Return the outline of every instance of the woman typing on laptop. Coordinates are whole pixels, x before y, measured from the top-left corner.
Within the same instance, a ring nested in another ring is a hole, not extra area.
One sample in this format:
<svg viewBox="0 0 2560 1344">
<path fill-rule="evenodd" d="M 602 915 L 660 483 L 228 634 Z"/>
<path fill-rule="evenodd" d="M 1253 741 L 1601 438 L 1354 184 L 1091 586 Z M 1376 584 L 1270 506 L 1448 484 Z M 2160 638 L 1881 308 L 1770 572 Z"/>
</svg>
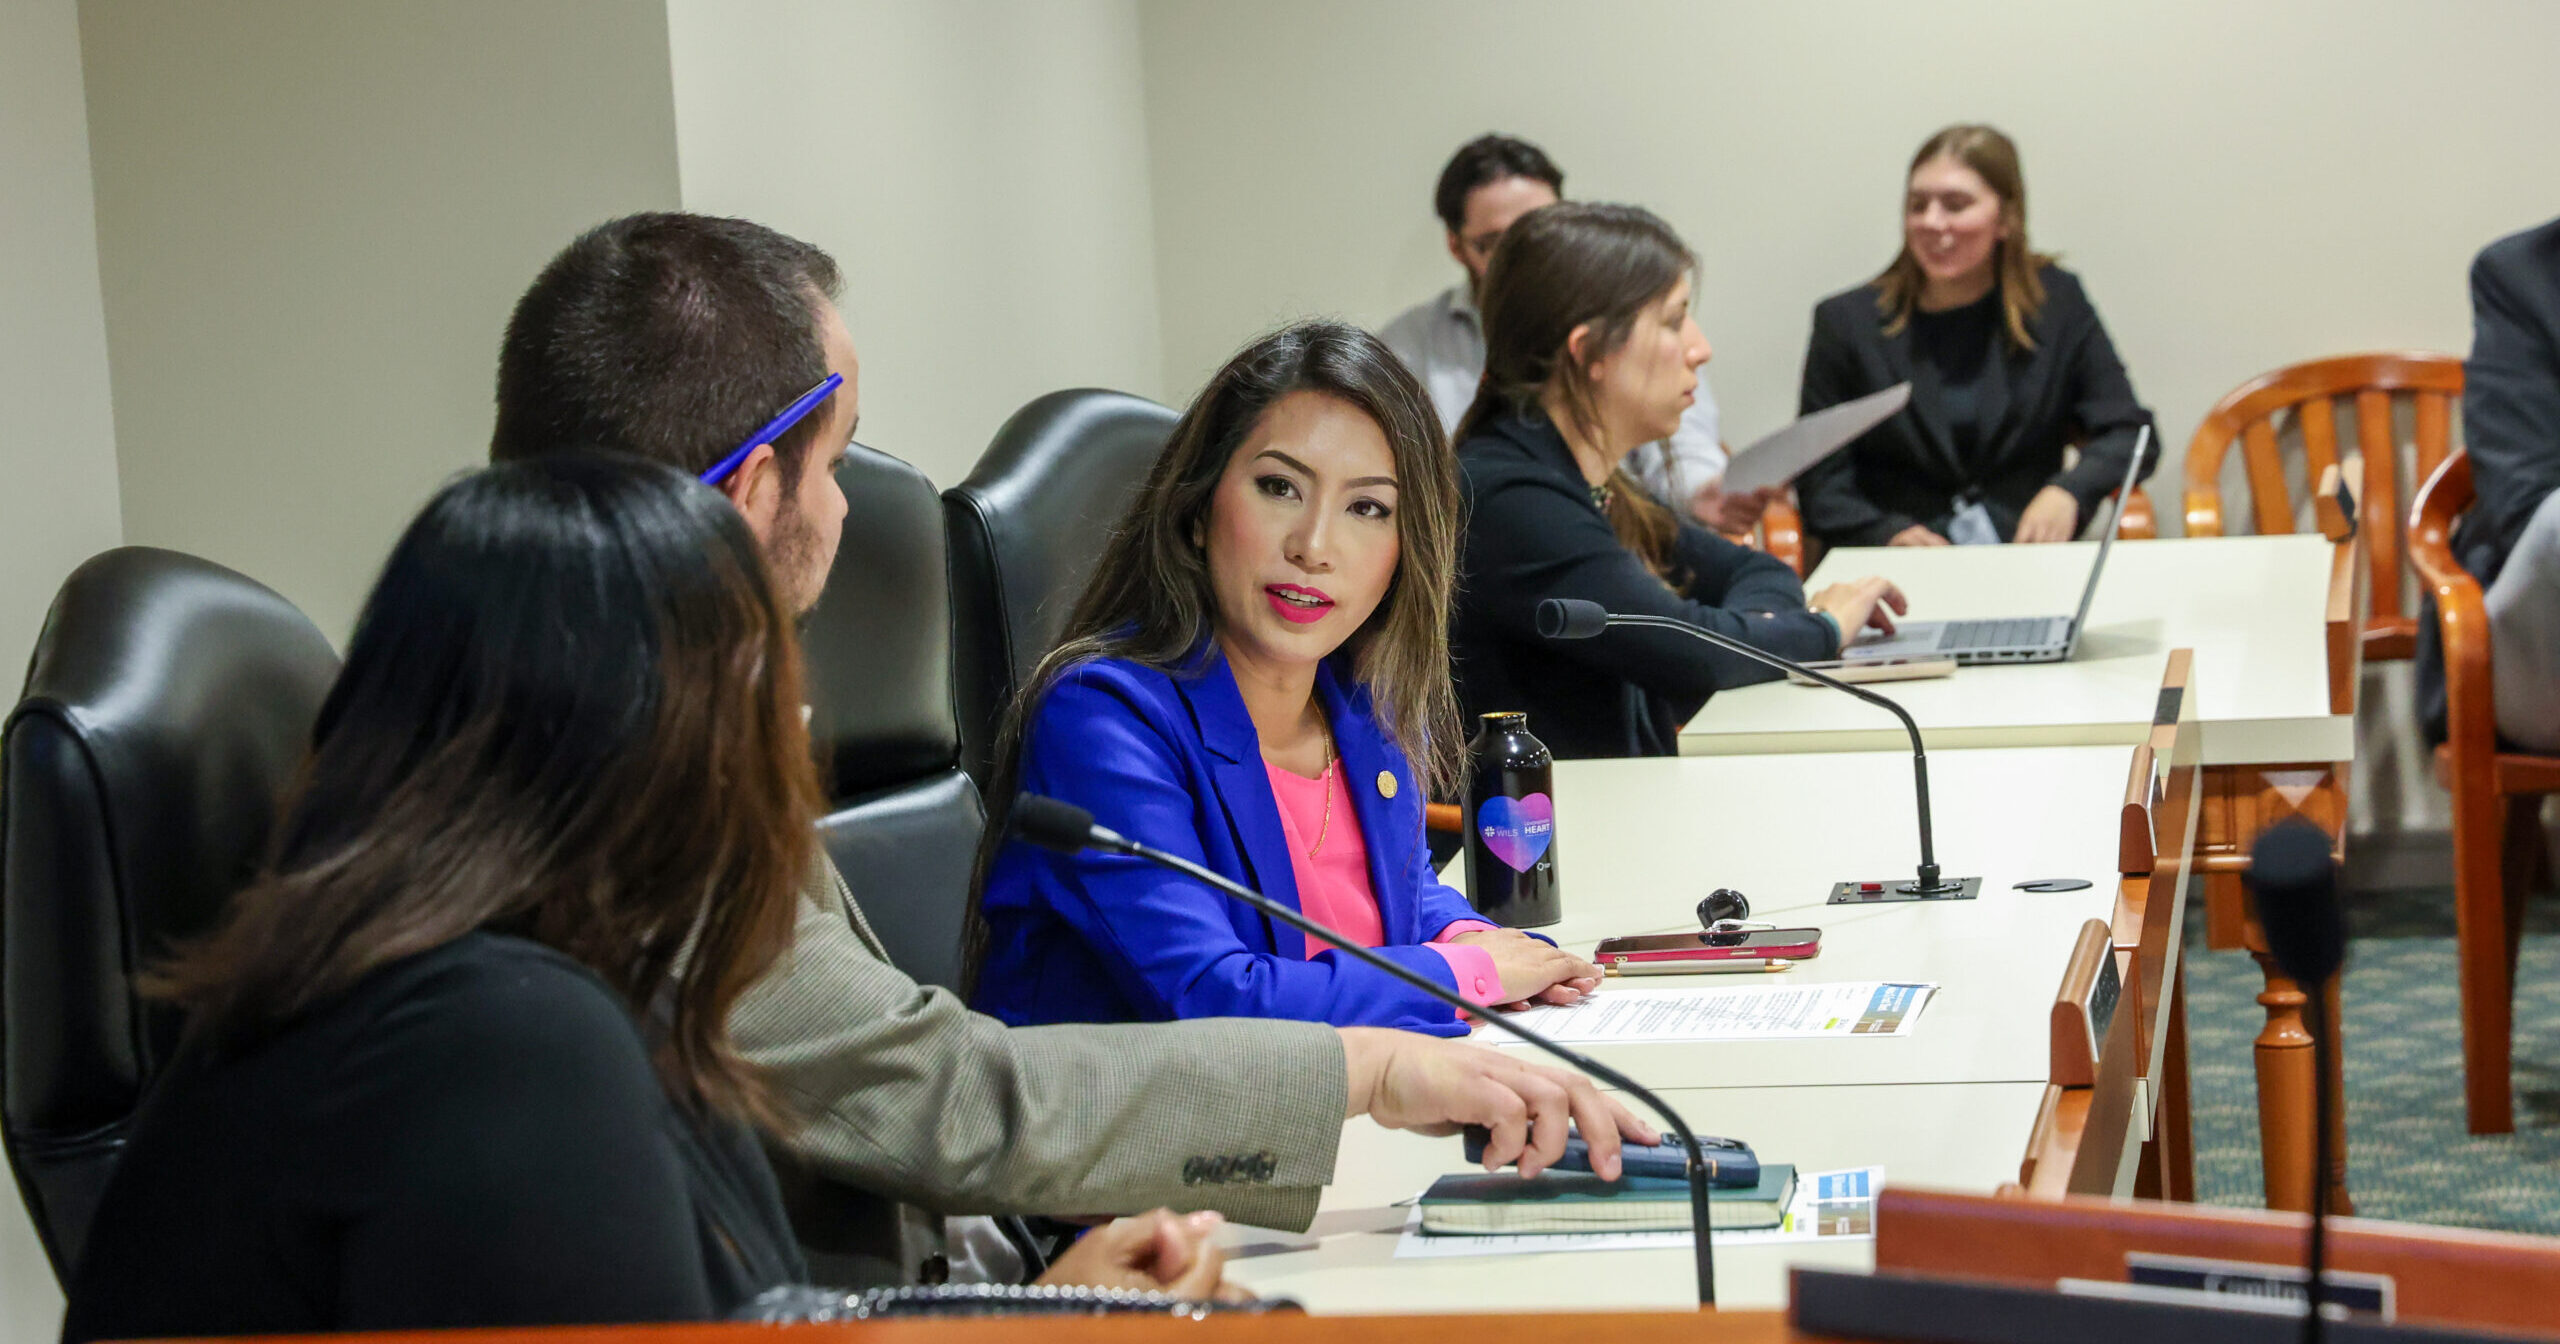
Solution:
<svg viewBox="0 0 2560 1344">
<path fill-rule="evenodd" d="M 2052 542 L 2074 539 L 2126 473 L 2137 430 L 2150 422 L 2079 279 L 2029 247 L 2023 178 L 2013 143 L 1989 126 L 1957 125 L 1932 135 L 1914 157 L 1906 182 L 1903 249 L 1881 276 L 1817 305 L 1802 381 L 1801 410 L 1809 414 L 1909 380 L 1913 395 L 1906 409 L 1799 478 L 1798 494 L 1806 527 L 1827 546 L 1927 546 L 1999 541 Z M 2079 461 L 2066 466 L 2066 447 L 2081 444 Z"/>
<path fill-rule="evenodd" d="M 1811 598 L 1786 564 L 1678 519 L 1631 485 L 1622 465 L 1632 451 L 1676 427 L 1711 350 L 1688 312 L 1695 259 L 1667 224 L 1636 206 L 1566 203 L 1531 212 L 1508 229 L 1486 275 L 1481 300 L 1487 351 L 1484 381 L 1460 428 L 1458 458 L 1469 505 L 1453 639 L 1462 698 L 1469 712 L 1526 711 L 1530 730 L 1561 759 L 1673 754 L 1678 727 L 1718 689 L 1773 679 L 1765 666 L 1669 630 L 1612 629 L 1596 638 L 1551 643 L 1536 628 L 1540 601 L 1571 598 L 1708 627 L 1789 659 L 1828 659 L 1870 622 L 1888 630 L 1903 601 L 1891 584 L 1872 578 L 1828 586 Z"/>
</svg>

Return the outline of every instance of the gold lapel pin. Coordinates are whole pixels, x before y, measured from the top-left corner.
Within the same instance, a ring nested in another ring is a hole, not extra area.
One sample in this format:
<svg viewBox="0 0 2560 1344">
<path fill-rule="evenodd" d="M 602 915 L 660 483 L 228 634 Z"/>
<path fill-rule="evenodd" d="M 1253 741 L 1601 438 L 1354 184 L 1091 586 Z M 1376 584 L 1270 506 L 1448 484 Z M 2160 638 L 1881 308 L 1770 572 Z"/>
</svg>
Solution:
<svg viewBox="0 0 2560 1344">
<path fill-rule="evenodd" d="M 1392 771 L 1382 769 L 1377 776 L 1376 782 L 1378 791 L 1383 798 L 1392 799 L 1398 794 L 1398 783 Z"/>
</svg>

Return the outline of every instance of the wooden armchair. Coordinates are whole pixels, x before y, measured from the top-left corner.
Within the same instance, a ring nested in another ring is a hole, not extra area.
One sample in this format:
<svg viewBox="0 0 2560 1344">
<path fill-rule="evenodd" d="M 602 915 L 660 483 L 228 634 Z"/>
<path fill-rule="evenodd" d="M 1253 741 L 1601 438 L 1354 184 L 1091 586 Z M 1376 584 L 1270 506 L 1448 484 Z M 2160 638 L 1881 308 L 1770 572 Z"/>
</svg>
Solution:
<svg viewBox="0 0 2560 1344">
<path fill-rule="evenodd" d="M 2190 537 L 2225 536 L 2226 520 L 2220 485 L 2225 457 L 2236 439 L 2242 446 L 2252 523 L 2259 535 L 2295 532 L 2296 503 L 2289 493 L 2276 423 L 2288 411 L 2301 431 L 2306 459 L 2305 481 L 2314 481 L 2342 456 L 2336 414 L 2339 402 L 2352 402 L 2357 426 L 2357 448 L 2367 462 L 2360 523 L 2366 530 L 2372 608 L 2362 631 L 2366 659 L 2405 659 L 2412 656 L 2418 617 L 2402 608 L 2402 547 L 2397 470 L 2384 468 L 2400 459 L 2393 431 L 2393 396 L 2406 393 L 2414 400 L 2414 479 L 2422 481 L 2434 473 L 2449 451 L 2452 401 L 2463 393 L 2463 362 L 2451 354 L 2411 351 L 2339 356 L 2292 365 L 2260 375 L 2227 395 L 2208 412 L 2191 441 L 2185 463 L 2185 533 Z"/>
<path fill-rule="evenodd" d="M 1761 523 L 1754 534 L 1734 539 L 1763 550 L 1788 564 L 1801 579 L 1820 557 L 1820 547 L 1804 531 L 1800 511 L 1791 488 L 1786 497 L 1772 502 L 1762 515 Z"/>
<path fill-rule="evenodd" d="M 2475 499 L 2468 455 L 2457 451 L 2443 461 L 2420 490 L 2410 522 L 2410 559 L 2435 598 L 2444 653 L 2449 736 L 2436 755 L 2438 771 L 2452 795 L 2455 886 L 2467 1116 L 2471 1133 L 2512 1133 L 2511 1065 L 2513 988 L 2525 895 L 2542 843 L 2538 812 L 2541 796 L 2560 791 L 2560 758 L 2502 751 L 2496 735 L 2490 636 L 2481 586 L 2455 559 L 2449 542 L 2454 522 Z"/>
</svg>

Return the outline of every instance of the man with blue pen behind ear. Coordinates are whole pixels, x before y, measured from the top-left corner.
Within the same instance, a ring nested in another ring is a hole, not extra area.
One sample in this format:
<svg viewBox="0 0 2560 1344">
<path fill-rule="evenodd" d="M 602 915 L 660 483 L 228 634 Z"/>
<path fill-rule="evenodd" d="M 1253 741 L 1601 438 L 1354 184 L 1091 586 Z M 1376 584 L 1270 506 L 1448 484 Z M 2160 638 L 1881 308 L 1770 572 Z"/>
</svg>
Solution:
<svg viewBox="0 0 2560 1344">
<path fill-rule="evenodd" d="M 938 1216 L 961 1214 L 1099 1215 L 1169 1204 L 1287 1229 L 1307 1226 L 1332 1169 L 1344 1117 L 1439 1133 L 1467 1123 L 1495 1128 L 1488 1166 L 1521 1152 L 1524 1171 L 1557 1158 L 1573 1123 L 1591 1140 L 1595 1166 L 1614 1175 L 1620 1134 L 1650 1143 L 1657 1135 L 1583 1080 L 1474 1046 L 1395 1031 L 1263 1020 L 1011 1029 L 891 966 L 852 892 L 814 841 L 793 953 L 741 1000 L 730 1026 L 740 1050 L 776 1075 L 810 1121 L 793 1141 L 796 1157 L 871 1200 L 859 1215 L 875 1236 L 837 1275 L 878 1282 L 912 1276 L 938 1251 Z M 835 302 L 837 267 L 821 250 L 746 221 L 649 213 L 613 221 L 582 235 L 551 261 L 517 305 L 502 349 L 492 458 L 505 460 L 581 444 L 638 453 L 698 474 L 729 496 L 763 544 L 780 590 L 805 611 L 823 588 L 847 508 L 830 470 L 854 432 L 861 389 L 856 351 Z"/>
</svg>

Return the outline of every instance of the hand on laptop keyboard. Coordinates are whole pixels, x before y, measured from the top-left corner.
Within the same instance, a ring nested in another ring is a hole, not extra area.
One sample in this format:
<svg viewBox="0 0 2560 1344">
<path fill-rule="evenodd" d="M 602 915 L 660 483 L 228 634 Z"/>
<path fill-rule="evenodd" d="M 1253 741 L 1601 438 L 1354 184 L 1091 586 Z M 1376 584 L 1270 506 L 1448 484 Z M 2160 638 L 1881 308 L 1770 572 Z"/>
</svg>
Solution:
<svg viewBox="0 0 2560 1344">
<path fill-rule="evenodd" d="M 1908 611 L 1907 599 L 1898 587 L 1886 579 L 1871 576 L 1850 582 L 1831 585 L 1812 596 L 1808 603 L 1812 609 L 1827 612 L 1838 622 L 1844 643 L 1855 640 L 1869 626 L 1888 635 L 1895 630 L 1894 616 Z"/>
</svg>

